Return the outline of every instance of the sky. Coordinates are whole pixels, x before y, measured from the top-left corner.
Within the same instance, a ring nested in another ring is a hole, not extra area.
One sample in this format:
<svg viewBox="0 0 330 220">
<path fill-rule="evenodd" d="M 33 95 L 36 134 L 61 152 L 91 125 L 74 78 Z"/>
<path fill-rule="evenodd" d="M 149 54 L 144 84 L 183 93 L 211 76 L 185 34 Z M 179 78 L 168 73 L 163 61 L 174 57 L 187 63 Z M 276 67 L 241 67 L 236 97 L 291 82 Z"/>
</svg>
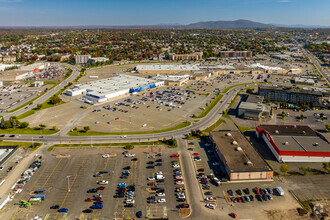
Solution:
<svg viewBox="0 0 330 220">
<path fill-rule="evenodd" d="M 188 24 L 201 21 L 231 20 L 244 19 L 265 23 L 280 24 L 293 24 L 316 25 L 330 26 L 330 0 L 0 0 L 0 26 L 66 26 L 89 25 L 144 25 L 167 24 Z"/>
</svg>

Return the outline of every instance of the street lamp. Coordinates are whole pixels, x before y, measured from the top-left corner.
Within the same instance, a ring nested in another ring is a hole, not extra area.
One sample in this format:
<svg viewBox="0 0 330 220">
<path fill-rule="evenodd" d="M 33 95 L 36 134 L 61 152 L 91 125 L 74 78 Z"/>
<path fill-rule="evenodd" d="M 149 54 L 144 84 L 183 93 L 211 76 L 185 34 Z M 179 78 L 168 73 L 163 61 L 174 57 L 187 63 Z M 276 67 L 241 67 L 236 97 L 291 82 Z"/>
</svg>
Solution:
<svg viewBox="0 0 330 220">
<path fill-rule="evenodd" d="M 69 180 L 70 176 L 65 177 L 67 178 L 68 182 L 68 192 L 70 192 L 70 185 Z"/>
</svg>

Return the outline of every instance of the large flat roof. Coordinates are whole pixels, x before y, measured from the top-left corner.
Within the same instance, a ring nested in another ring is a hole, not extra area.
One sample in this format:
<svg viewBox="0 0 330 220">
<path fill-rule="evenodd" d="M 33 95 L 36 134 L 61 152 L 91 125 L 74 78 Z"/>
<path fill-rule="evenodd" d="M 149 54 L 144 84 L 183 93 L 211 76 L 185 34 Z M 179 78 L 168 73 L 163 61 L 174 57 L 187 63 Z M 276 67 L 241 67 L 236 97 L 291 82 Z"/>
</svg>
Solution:
<svg viewBox="0 0 330 220">
<path fill-rule="evenodd" d="M 317 134 L 313 129 L 306 125 L 287 125 L 269 124 L 261 124 L 257 126 L 257 129 L 263 129 L 267 131 L 271 136 L 317 136 L 315 137 L 319 136 Z"/>
<path fill-rule="evenodd" d="M 104 95 L 110 94 L 116 92 L 124 90 L 128 90 L 132 88 L 138 88 L 147 85 L 153 84 L 157 82 L 159 82 L 159 80 L 149 79 L 123 74 L 121 74 L 110 78 L 108 78 L 94 81 L 85 83 L 83 84 L 75 85 L 73 89 L 69 89 L 72 91 L 78 90 L 85 89 L 87 90 L 88 94 L 93 95 L 100 97 Z"/>
<path fill-rule="evenodd" d="M 210 132 L 212 138 L 214 142 L 217 146 L 221 153 L 224 157 L 229 168 L 232 172 L 236 172 L 243 171 L 241 172 L 256 171 L 271 171 L 271 169 L 264 160 L 257 152 L 254 148 L 244 136 L 240 131 L 216 131 L 214 132 Z M 252 163 L 247 165 L 248 160 Z M 238 146 L 241 150 L 237 150 Z"/>
</svg>

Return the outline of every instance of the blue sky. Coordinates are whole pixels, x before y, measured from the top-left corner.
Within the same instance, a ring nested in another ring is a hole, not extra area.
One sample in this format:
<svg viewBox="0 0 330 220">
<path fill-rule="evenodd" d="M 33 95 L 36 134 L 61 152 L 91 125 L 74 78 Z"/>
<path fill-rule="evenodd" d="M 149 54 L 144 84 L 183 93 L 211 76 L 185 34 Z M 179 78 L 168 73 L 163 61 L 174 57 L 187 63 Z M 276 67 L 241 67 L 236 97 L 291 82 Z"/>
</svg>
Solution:
<svg viewBox="0 0 330 220">
<path fill-rule="evenodd" d="M 202 21 L 228 20 L 245 19 L 266 23 L 287 24 L 324 25 L 330 26 L 330 0 L 0 0 L 0 26 L 45 26 L 54 25 L 59 26 L 82 25 L 136 25 L 171 24 L 175 23 L 186 24 Z"/>
</svg>

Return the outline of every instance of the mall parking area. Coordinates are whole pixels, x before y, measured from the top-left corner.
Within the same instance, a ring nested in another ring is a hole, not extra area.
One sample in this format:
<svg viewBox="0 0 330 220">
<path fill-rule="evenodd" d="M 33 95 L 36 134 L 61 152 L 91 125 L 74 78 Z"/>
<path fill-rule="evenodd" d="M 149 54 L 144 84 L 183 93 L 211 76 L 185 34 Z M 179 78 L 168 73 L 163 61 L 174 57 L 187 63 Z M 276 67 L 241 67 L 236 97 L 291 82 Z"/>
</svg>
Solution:
<svg viewBox="0 0 330 220">
<path fill-rule="evenodd" d="M 9 218 L 17 219 L 25 217 L 31 218 L 35 216 L 39 216 L 50 219 L 69 218 L 77 218 L 81 217 L 93 219 L 104 218 L 113 218 L 132 219 L 141 211 L 143 217 L 147 216 L 154 216 L 167 217 L 173 219 L 178 218 L 177 199 L 175 192 L 177 186 L 176 182 L 173 178 L 172 155 L 176 153 L 176 149 L 170 149 L 165 146 L 155 146 L 143 147 L 143 146 L 124 153 L 123 148 L 88 148 L 66 149 L 56 148 L 52 151 L 42 156 L 42 165 L 25 186 L 22 192 L 15 196 L 14 201 L 7 204 L 4 209 L 8 211 L 6 214 L 10 214 Z M 45 195 L 45 199 L 40 203 L 34 204 L 26 208 L 20 207 L 21 200 L 27 200 L 36 195 L 38 190 L 42 190 Z M 118 195 L 118 186 L 124 182 L 126 186 L 126 190 L 122 197 Z M 150 181 L 146 179 L 149 177 L 156 177 L 161 171 L 164 181 Z M 148 203 L 148 198 L 155 196 L 156 203 Z M 58 211 L 62 208 L 67 209 L 67 212 L 62 213 Z M 150 165 L 155 167 L 151 168 L 145 168 Z M 124 156 L 132 153 L 134 156 Z M 153 164 L 147 164 L 151 161 Z M 161 193 L 165 193 L 164 197 Z"/>
</svg>

